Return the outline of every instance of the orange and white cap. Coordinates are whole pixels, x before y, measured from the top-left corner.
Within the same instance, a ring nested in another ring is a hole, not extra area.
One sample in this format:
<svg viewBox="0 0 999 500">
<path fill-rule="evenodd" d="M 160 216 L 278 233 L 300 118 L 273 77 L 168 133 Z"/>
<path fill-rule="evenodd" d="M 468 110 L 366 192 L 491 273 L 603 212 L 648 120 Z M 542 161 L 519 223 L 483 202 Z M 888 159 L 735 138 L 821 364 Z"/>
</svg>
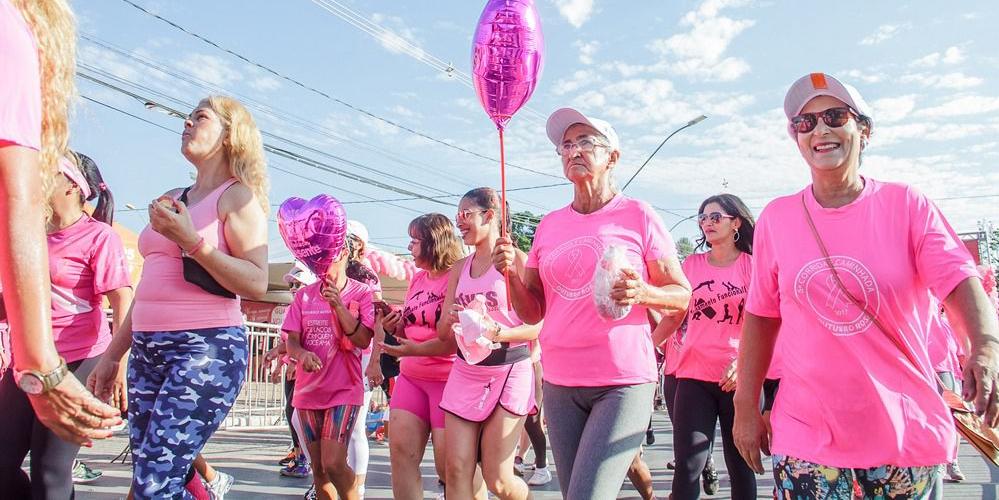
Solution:
<svg viewBox="0 0 999 500">
<path fill-rule="evenodd" d="M 842 101 L 850 107 L 857 113 L 870 119 L 870 124 L 873 129 L 873 120 L 872 111 L 857 89 L 850 85 L 842 82 L 830 75 L 823 73 L 811 73 L 800 78 L 788 89 L 784 102 L 784 109 L 786 116 L 789 121 L 800 113 L 806 104 L 815 97 L 824 95 L 834 97 Z M 788 129 L 792 139 L 797 137 L 789 122 Z"/>
</svg>

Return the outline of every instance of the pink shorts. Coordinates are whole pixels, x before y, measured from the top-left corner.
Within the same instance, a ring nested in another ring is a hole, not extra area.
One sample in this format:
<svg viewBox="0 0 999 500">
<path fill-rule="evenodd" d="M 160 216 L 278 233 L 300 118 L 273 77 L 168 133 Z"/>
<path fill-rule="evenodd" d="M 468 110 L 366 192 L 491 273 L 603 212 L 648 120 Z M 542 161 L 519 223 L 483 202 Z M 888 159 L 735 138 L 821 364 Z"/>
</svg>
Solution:
<svg viewBox="0 0 999 500">
<path fill-rule="evenodd" d="M 439 407 L 446 382 L 409 378 L 405 375 L 399 375 L 396 379 L 390 403 L 390 410 L 393 412 L 397 410 L 403 410 L 413 414 L 430 425 L 432 429 L 443 429 L 445 425 L 445 419 L 444 412 Z"/>
<path fill-rule="evenodd" d="M 509 365 L 489 366 L 470 365 L 460 358 L 455 360 L 451 373 L 446 385 L 440 407 L 445 411 L 466 420 L 474 422 L 483 422 L 492 414 L 498 405 L 515 415 L 524 416 L 536 411 L 534 373 L 533 365 L 530 358 Z"/>
</svg>

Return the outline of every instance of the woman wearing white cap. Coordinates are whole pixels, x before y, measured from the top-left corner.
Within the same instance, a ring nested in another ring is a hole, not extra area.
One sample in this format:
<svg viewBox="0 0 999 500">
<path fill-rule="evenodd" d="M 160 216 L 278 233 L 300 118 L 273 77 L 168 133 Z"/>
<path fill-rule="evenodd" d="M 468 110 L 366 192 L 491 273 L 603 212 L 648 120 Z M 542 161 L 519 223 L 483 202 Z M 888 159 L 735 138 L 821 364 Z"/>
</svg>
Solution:
<svg viewBox="0 0 999 500">
<path fill-rule="evenodd" d="M 849 498 L 855 478 L 867 497 L 926 498 L 942 464 L 952 461 L 956 454 L 954 422 L 939 394 L 927 350 L 928 326 L 932 308 L 928 291 L 943 301 L 954 327 L 967 333 L 973 346 L 966 369 L 965 399 L 972 400 L 990 426 L 999 420 L 999 328 L 969 255 L 937 207 L 917 190 L 904 184 L 880 181 L 859 175 L 861 157 L 871 135 L 874 121 L 867 105 L 857 90 L 824 73 L 805 75 L 791 86 L 784 101 L 789 131 L 811 172 L 813 183 L 799 193 L 774 200 L 761 213 L 756 230 L 752 277 L 741 346 L 736 397 L 735 441 L 745 459 L 759 474 L 764 472 L 759 452 L 773 453 L 773 469 L 780 498 Z M 760 392 L 779 329 L 784 373 L 772 416 L 772 441 L 765 431 L 758 404 Z"/>
<path fill-rule="evenodd" d="M 572 500 L 615 498 L 643 437 L 651 414 L 657 374 L 647 309 L 652 308 L 665 312 L 671 321 L 677 321 L 686 309 L 690 296 L 690 286 L 681 270 L 673 240 L 649 205 L 623 195 L 613 186 L 612 173 L 621 157 L 618 136 L 609 123 L 564 107 L 554 112 L 547 122 L 547 133 L 562 160 L 563 174 L 575 185 L 572 203 L 545 216 L 539 224 L 523 277 L 516 272 L 513 248 L 508 238 L 498 239 L 493 264 L 501 273 L 509 271 L 511 300 L 518 316 L 529 325 L 545 319 L 539 338 L 543 354 L 544 381 L 543 390 L 551 443 L 563 496 Z M 595 303 L 593 278 L 604 251 L 613 245 L 623 250 L 629 262 L 608 297 L 618 306 L 634 306 L 621 320 L 604 319 Z"/>
</svg>

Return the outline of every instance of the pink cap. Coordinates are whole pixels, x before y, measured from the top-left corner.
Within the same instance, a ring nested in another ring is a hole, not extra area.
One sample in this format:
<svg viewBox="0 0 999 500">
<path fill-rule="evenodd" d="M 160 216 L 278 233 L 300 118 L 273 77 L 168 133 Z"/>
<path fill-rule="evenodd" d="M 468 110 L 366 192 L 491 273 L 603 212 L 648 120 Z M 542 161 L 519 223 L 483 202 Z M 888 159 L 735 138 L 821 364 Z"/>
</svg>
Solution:
<svg viewBox="0 0 999 500">
<path fill-rule="evenodd" d="M 856 88 L 850 85 L 843 83 L 830 75 L 823 73 L 812 73 L 799 78 L 789 89 L 785 97 L 784 110 L 788 121 L 788 132 L 794 140 L 797 136 L 789 121 L 794 117 L 798 115 L 807 103 L 812 99 L 818 96 L 830 96 L 838 99 L 846 104 L 859 114 L 869 118 L 873 129 L 873 118 L 871 109 Z"/>
<path fill-rule="evenodd" d="M 75 162 L 66 157 L 62 157 L 59 162 L 59 168 L 60 172 L 68 177 L 73 183 L 77 185 L 83 194 L 85 199 L 89 199 L 92 193 L 89 185 L 85 177 L 75 163 Z"/>
</svg>

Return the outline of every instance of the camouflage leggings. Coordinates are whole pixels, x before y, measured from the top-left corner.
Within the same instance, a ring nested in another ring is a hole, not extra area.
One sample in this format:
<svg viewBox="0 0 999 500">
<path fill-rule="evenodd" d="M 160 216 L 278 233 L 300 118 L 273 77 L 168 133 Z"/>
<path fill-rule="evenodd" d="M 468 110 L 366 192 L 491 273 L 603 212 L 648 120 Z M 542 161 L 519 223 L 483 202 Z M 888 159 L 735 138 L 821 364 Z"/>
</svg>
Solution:
<svg viewBox="0 0 999 500">
<path fill-rule="evenodd" d="M 128 412 L 133 463 L 133 489 L 136 499 L 157 498 L 191 498 L 185 490 L 185 479 L 194 459 L 231 409 L 245 379 L 248 355 L 245 330 L 242 326 L 184 331 L 154 332 L 135 332 L 128 367 Z"/>
<path fill-rule="evenodd" d="M 786 456 L 774 455 L 773 460 L 778 497 L 783 500 L 792 500 L 812 498 L 849 500 L 853 498 L 853 482 L 855 478 L 863 493 L 862 500 L 922 500 L 928 498 L 930 489 L 939 473 L 939 466 L 911 467 L 883 466 L 864 469 L 856 469 L 829 467 Z"/>
</svg>

